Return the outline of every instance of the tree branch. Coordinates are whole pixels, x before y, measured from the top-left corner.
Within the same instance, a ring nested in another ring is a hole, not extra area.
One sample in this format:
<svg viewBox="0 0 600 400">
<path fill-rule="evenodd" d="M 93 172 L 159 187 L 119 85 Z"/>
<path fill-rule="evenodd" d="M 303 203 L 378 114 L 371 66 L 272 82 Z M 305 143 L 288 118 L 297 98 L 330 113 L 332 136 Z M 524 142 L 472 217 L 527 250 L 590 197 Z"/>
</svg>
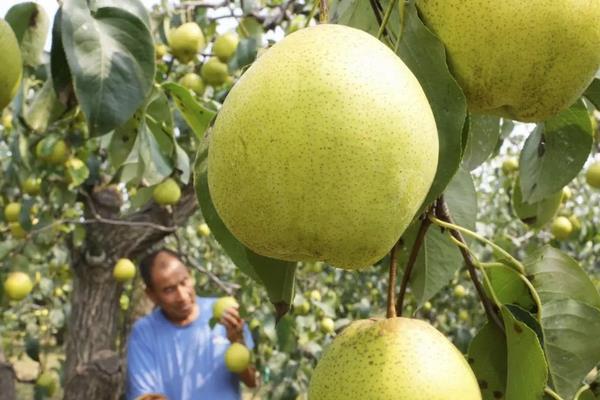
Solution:
<svg viewBox="0 0 600 400">
<path fill-rule="evenodd" d="M 392 318 L 396 317 L 397 313 L 395 306 L 394 296 L 395 294 L 397 271 L 396 252 L 399 245 L 400 241 L 397 241 L 391 249 L 390 256 L 389 278 L 388 281 L 387 306 L 387 318 Z"/>
</svg>

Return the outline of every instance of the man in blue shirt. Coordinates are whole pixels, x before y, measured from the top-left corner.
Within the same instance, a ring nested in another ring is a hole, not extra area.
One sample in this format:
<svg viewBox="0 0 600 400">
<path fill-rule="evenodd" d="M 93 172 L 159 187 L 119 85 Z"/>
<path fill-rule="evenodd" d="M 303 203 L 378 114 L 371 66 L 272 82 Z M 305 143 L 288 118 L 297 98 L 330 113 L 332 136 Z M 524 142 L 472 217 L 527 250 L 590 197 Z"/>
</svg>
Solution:
<svg viewBox="0 0 600 400">
<path fill-rule="evenodd" d="M 193 280 L 187 268 L 176 253 L 166 249 L 161 249 L 145 258 L 140 265 L 140 272 L 146 285 L 146 293 L 157 306 L 155 310 L 135 323 L 129 338 L 127 356 L 127 399 L 132 400 L 151 394 L 160 394 L 170 400 L 200 400 L 205 399 L 240 400 L 239 380 L 243 381 L 249 387 L 256 387 L 256 371 L 252 365 L 240 374 L 229 372 L 224 361 L 224 353 L 232 342 L 244 343 L 249 348 L 253 347 L 252 338 L 235 308 L 228 309 L 219 323 L 212 330 L 209 325 L 215 298 L 196 297 Z"/>
</svg>

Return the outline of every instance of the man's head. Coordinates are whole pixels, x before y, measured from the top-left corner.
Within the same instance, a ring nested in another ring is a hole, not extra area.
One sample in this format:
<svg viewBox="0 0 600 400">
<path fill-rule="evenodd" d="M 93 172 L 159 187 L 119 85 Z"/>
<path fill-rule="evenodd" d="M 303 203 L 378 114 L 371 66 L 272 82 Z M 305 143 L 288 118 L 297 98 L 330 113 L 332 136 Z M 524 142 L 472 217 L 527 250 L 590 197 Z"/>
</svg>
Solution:
<svg viewBox="0 0 600 400">
<path fill-rule="evenodd" d="M 161 249 L 156 251 L 144 258 L 140 264 L 140 273 L 146 285 L 146 293 L 155 304 L 160 307 L 167 317 L 169 319 L 174 322 L 179 322 L 184 321 L 190 317 L 194 311 L 196 298 L 194 284 L 193 280 L 188 269 L 182 262 L 177 253 L 167 249 Z"/>
</svg>

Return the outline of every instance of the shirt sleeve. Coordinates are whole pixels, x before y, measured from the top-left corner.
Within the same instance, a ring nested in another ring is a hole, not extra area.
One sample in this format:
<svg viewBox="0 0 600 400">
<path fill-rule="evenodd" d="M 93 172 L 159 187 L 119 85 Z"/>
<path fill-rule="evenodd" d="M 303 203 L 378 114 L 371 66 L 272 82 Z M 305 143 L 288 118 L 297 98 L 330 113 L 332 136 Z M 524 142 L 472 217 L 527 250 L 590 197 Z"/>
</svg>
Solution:
<svg viewBox="0 0 600 400">
<path fill-rule="evenodd" d="M 246 323 L 244 323 L 243 330 L 244 337 L 245 343 L 247 348 L 251 350 L 254 348 L 254 343 L 251 331 Z"/>
<path fill-rule="evenodd" d="M 127 400 L 134 400 L 141 395 L 151 393 L 163 393 L 162 387 L 155 359 L 147 336 L 144 331 L 143 326 L 135 325 L 129 339 L 127 354 L 127 383 L 126 396 Z"/>
</svg>

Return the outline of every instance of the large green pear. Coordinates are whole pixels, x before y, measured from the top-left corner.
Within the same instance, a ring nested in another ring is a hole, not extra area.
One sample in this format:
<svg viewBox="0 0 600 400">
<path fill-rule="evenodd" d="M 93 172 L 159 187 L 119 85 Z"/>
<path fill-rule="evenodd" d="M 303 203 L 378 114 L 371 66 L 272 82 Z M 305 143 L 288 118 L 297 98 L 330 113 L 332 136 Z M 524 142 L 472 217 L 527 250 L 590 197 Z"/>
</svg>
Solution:
<svg viewBox="0 0 600 400">
<path fill-rule="evenodd" d="M 390 49 L 365 32 L 340 25 L 321 25 L 292 33 L 264 53 L 247 71 L 229 93 L 217 118 L 209 142 L 208 171 L 209 190 L 217 212 L 229 230 L 245 245 L 260 255 L 290 261 L 325 261 L 333 265 L 350 269 L 369 266 L 383 257 L 398 239 L 411 221 L 426 196 L 436 172 L 438 156 L 438 141 L 435 120 L 425 95 L 414 75 Z"/>
<path fill-rule="evenodd" d="M 542 121 L 571 106 L 591 82 L 600 64 L 600 1 L 561 0 L 417 0 L 417 6 L 425 23 L 442 41 L 446 47 L 449 65 L 467 97 L 470 109 L 475 112 L 490 114 L 522 121 Z"/>
<path fill-rule="evenodd" d="M 4 20 L 0 18 L 0 55 L 2 55 L 2 68 L 0 74 L 0 111 L 8 105 L 17 92 L 21 78 L 22 72 L 22 58 L 21 53 L 17 39 L 10 25 Z"/>
<path fill-rule="evenodd" d="M 325 351 L 312 375 L 308 395 L 308 400 L 482 400 L 478 383 L 465 358 L 453 344 L 441 333 L 424 321 L 406 318 L 391 318 L 389 319 L 372 319 L 355 321 L 342 331 Z"/>
</svg>

